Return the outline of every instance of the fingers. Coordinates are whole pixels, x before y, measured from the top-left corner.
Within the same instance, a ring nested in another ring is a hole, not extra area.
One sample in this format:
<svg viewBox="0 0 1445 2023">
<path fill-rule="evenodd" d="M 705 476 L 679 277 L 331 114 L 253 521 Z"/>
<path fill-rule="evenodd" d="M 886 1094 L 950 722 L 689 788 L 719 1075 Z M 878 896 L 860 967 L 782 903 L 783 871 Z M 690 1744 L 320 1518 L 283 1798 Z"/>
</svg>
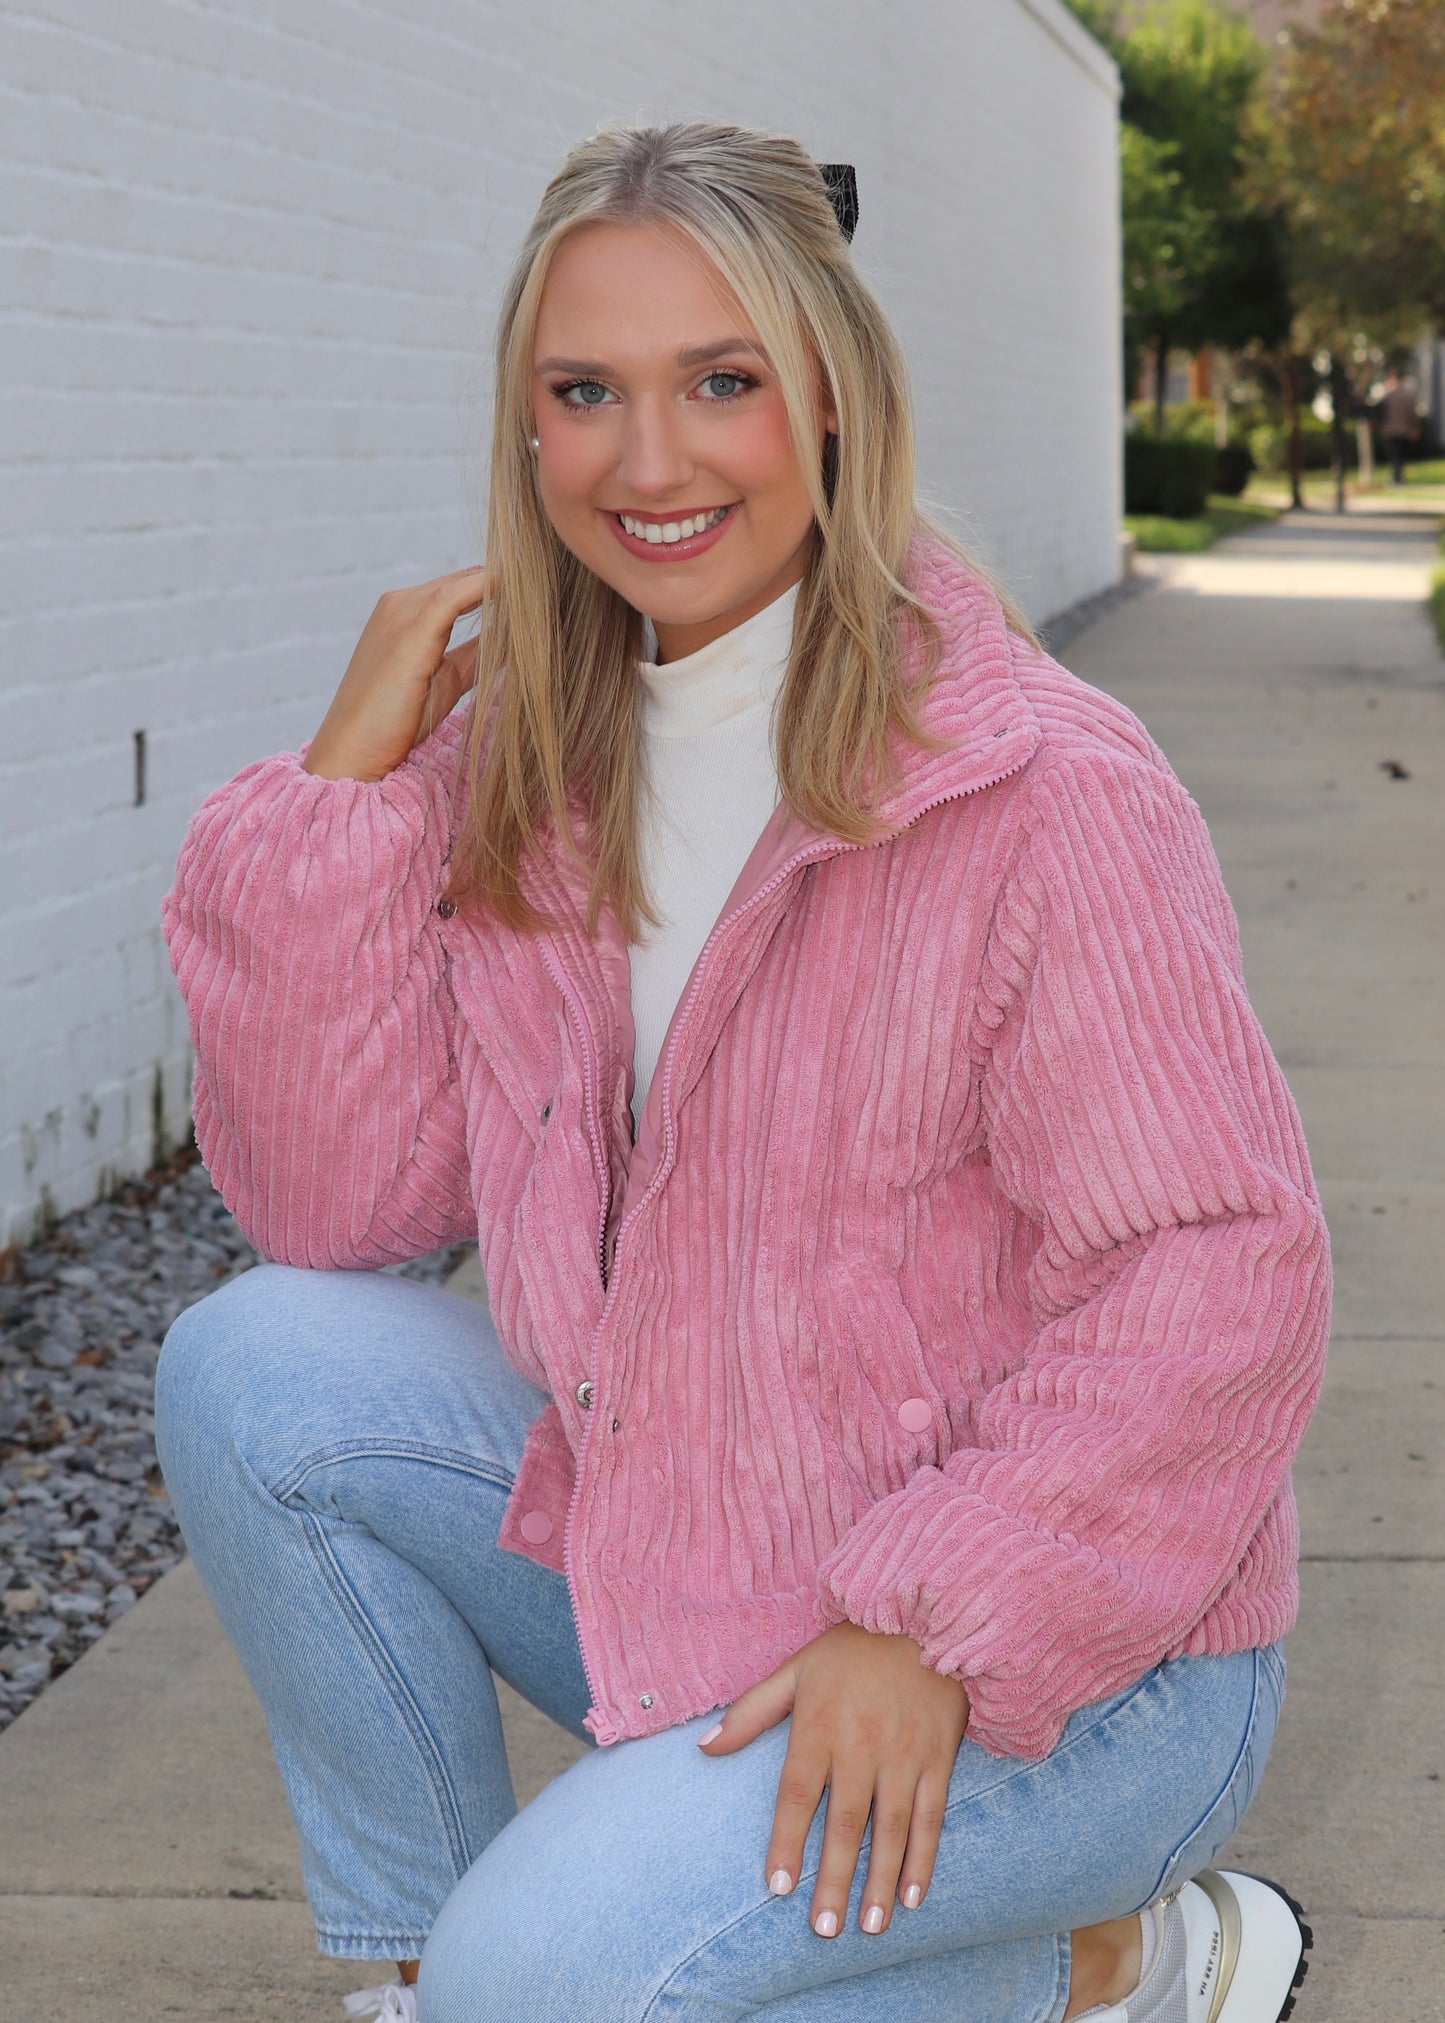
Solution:
<svg viewBox="0 0 1445 2023">
<path fill-rule="evenodd" d="M 808 1746 L 794 1731 L 780 1776 L 772 1830 L 764 1863 L 769 1889 L 776 1895 L 790 1894 L 801 1874 L 806 1839 L 827 1781 L 828 1769 L 826 1753 Z"/>
<path fill-rule="evenodd" d="M 451 648 L 443 657 L 432 683 L 430 702 L 431 711 L 436 720 L 449 713 L 461 697 L 475 685 L 478 673 L 479 641 L 473 636 Z"/>
<path fill-rule="evenodd" d="M 881 1777 L 872 1797 L 872 1828 L 869 1864 L 859 1912 L 860 1929 L 872 1935 L 884 1931 L 890 1922 L 901 1871 L 910 1840 L 910 1827 L 916 1811 L 916 1788 L 912 1778 L 885 1777 Z"/>
<path fill-rule="evenodd" d="M 715 1756 L 733 1753 L 785 1718 L 793 1708 L 796 1688 L 794 1667 L 790 1661 L 743 1694 L 701 1739 L 698 1746 Z"/>
<path fill-rule="evenodd" d="M 841 1779 L 835 1766 L 829 1781 L 823 1848 L 810 1911 L 812 1927 L 822 1937 L 835 1936 L 843 1927 L 865 1827 L 871 1813 L 872 1825 L 868 1868 L 857 1919 L 862 1932 L 878 1935 L 889 1927 L 896 1901 L 917 1909 L 931 1884 L 948 1797 L 949 1777 L 945 1769 L 926 1770 L 916 1783 L 907 1774 L 882 1777 L 870 1793 L 865 1782 Z"/>
<path fill-rule="evenodd" d="M 922 1901 L 931 1883 L 949 1796 L 950 1774 L 948 1767 L 940 1766 L 925 1771 L 919 1779 L 914 1795 L 906 1851 L 899 1871 L 897 1889 L 898 1901 L 908 1908 L 916 1908 Z"/>
<path fill-rule="evenodd" d="M 870 1783 L 845 1770 L 835 1761 L 831 1768 L 822 1852 L 810 1908 L 810 1921 L 815 1934 L 826 1939 L 838 1935 L 847 1917 L 848 1901 L 873 1797 Z"/>
<path fill-rule="evenodd" d="M 487 571 L 479 566 L 443 574 L 422 587 L 424 596 L 441 609 L 452 611 L 453 619 L 479 607 L 485 600 L 490 588 Z"/>
</svg>

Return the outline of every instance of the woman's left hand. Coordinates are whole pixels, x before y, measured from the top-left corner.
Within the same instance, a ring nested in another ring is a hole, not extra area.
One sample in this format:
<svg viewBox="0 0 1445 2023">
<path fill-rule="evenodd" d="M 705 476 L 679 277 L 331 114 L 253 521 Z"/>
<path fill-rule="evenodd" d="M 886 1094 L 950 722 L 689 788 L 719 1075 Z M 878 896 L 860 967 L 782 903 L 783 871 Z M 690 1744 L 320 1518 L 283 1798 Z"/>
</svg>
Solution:
<svg viewBox="0 0 1445 2023">
<path fill-rule="evenodd" d="M 731 1705 L 705 1751 L 712 1756 L 733 1753 L 791 1713 L 791 1726 L 765 1866 L 769 1887 L 779 1894 L 791 1892 L 801 1872 L 804 1842 L 826 1785 L 828 1798 L 821 1862 L 809 1911 L 813 1930 L 824 1938 L 841 1930 L 869 1811 L 873 1816 L 870 1861 L 860 1909 L 860 1926 L 866 1933 L 886 1930 L 896 1899 L 914 1909 L 931 1881 L 954 1761 L 969 1718 L 969 1700 L 964 1685 L 923 1665 L 919 1643 L 907 1636 L 874 1634 L 846 1621 L 825 1631 Z"/>
</svg>

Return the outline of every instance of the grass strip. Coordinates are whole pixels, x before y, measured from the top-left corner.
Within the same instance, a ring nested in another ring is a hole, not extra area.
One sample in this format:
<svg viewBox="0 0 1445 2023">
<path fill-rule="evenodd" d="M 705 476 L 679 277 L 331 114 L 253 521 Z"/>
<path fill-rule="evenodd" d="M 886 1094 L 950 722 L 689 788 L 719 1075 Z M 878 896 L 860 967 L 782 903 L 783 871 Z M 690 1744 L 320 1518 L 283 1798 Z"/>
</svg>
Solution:
<svg viewBox="0 0 1445 2023">
<path fill-rule="evenodd" d="M 1226 535 L 1274 520 L 1282 509 L 1272 505 L 1215 495 L 1210 498 L 1205 514 L 1193 518 L 1179 519 L 1156 515 L 1125 515 L 1123 523 L 1125 529 L 1133 533 L 1138 551 L 1148 553 L 1178 553 L 1201 552 Z"/>
<path fill-rule="evenodd" d="M 1445 558 L 1434 566 L 1428 603 L 1443 655 L 1445 653 Z M 1445 557 L 1445 524 L 1441 526 L 1438 543 L 1442 557 Z"/>
</svg>

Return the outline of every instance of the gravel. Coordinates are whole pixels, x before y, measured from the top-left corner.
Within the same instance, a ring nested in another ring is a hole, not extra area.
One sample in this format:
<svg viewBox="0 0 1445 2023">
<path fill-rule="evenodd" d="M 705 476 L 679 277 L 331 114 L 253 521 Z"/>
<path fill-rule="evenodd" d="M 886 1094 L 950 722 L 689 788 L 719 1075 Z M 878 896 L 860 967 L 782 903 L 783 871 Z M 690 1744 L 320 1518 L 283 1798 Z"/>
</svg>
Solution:
<svg viewBox="0 0 1445 2023">
<path fill-rule="evenodd" d="M 32 1246 L 0 1256 L 0 1731 L 94 1642 L 184 1553 L 154 1448 L 153 1378 L 161 1340 L 177 1314 L 259 1260 L 191 1150 L 106 1201 L 67 1216 Z M 470 1246 L 460 1245 L 386 1270 L 438 1284 L 460 1263 Z"/>
</svg>

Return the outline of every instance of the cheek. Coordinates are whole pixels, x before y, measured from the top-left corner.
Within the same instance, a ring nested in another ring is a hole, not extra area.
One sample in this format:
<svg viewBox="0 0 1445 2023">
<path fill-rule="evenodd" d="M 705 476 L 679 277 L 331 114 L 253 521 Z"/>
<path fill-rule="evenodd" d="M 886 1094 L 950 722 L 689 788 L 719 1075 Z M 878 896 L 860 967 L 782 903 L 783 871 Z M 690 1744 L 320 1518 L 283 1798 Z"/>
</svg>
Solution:
<svg viewBox="0 0 1445 2023">
<path fill-rule="evenodd" d="M 615 467 L 615 451 L 604 439 L 606 431 L 593 424 L 570 424 L 565 418 L 546 427 L 539 426 L 540 446 L 539 477 L 544 505 L 554 519 L 582 510 L 590 511 L 592 494 Z"/>
<path fill-rule="evenodd" d="M 806 506 L 806 492 L 784 406 L 780 399 L 757 407 L 749 416 L 737 418 L 737 432 L 730 444 L 726 468 L 741 488 L 756 495 L 758 504 L 776 503 L 779 508 L 789 508 L 801 500 Z"/>
</svg>

